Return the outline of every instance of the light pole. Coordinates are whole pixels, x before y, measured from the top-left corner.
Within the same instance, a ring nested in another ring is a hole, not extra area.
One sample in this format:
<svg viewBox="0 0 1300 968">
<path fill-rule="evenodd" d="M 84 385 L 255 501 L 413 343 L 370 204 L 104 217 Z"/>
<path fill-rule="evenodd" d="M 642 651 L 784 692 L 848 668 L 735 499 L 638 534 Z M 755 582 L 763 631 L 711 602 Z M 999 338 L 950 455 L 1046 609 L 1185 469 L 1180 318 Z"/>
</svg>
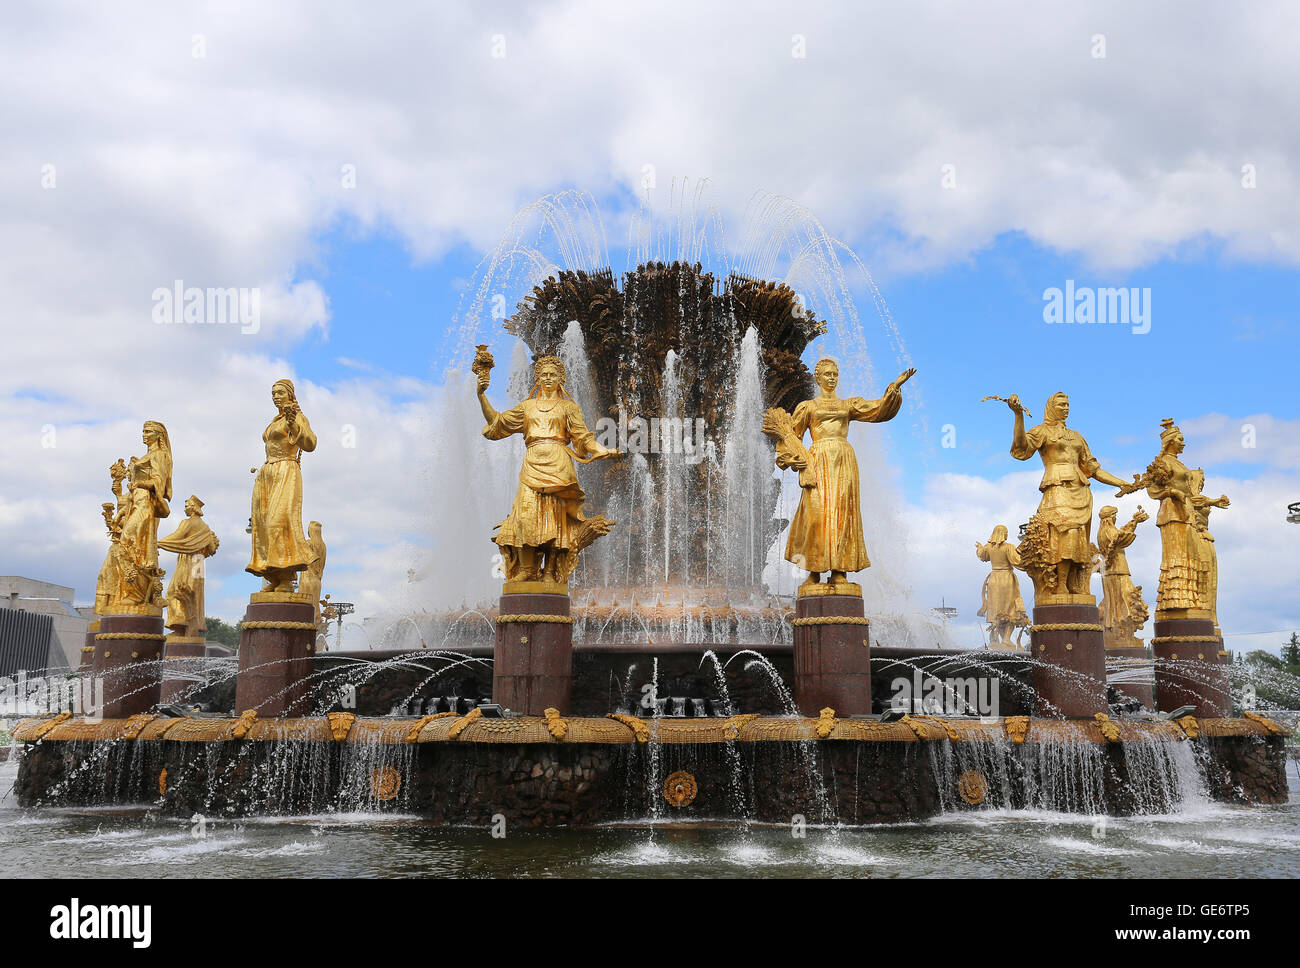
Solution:
<svg viewBox="0 0 1300 968">
<path fill-rule="evenodd" d="M 326 641 L 328 641 L 328 620 L 336 620 L 336 649 L 341 648 L 341 632 L 344 616 L 355 612 L 355 605 L 351 603 L 338 601 L 332 601 L 330 595 L 326 594 L 321 601 L 322 609 L 322 617 L 326 619 Z"/>
</svg>

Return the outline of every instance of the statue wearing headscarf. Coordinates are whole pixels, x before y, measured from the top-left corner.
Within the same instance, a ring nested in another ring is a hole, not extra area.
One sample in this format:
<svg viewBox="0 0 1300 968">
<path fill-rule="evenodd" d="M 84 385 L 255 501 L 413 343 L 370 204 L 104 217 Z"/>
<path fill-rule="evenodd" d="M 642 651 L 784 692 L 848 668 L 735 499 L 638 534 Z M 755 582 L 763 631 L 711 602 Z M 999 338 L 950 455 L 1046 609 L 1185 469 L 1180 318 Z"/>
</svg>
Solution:
<svg viewBox="0 0 1300 968">
<path fill-rule="evenodd" d="M 132 459 L 126 464 L 124 513 L 120 514 L 120 531 L 111 553 L 117 559 L 109 571 L 113 576 L 113 586 L 108 591 L 107 613 L 161 613 L 163 572 L 158 565 L 158 521 L 169 516 L 172 491 L 172 453 L 166 428 L 160 422 L 151 420 L 143 425 L 142 440 L 148 450 L 143 456 Z"/>
<path fill-rule="evenodd" d="M 158 548 L 178 554 L 176 567 L 166 593 L 167 605 L 167 626 L 177 635 L 188 637 L 202 637 L 206 631 L 204 591 L 205 575 L 205 559 L 216 553 L 220 541 L 202 518 L 203 501 L 193 495 L 185 501 L 186 518 L 173 533 L 158 541 Z"/>
<path fill-rule="evenodd" d="M 1102 469 L 1082 435 L 1066 426 L 1069 410 L 1068 395 L 1059 391 L 1048 398 L 1042 423 L 1027 432 L 1024 427 L 1024 410 L 1015 394 L 1006 400 L 1015 415 L 1011 455 L 1018 460 L 1027 460 L 1038 453 L 1045 468 L 1039 486 L 1042 497 L 1028 536 L 1035 535 L 1036 555 L 1035 566 L 1026 565 L 1035 581 L 1036 603 L 1043 604 L 1045 596 L 1088 596 L 1095 551 L 1090 539 L 1092 508 L 1090 482 L 1094 479 L 1121 489 L 1119 497 L 1130 484 Z"/>
<path fill-rule="evenodd" d="M 982 561 L 991 563 L 992 569 L 983 586 L 982 606 L 977 614 L 987 620 L 990 637 L 990 647 L 994 649 L 1012 649 L 1017 648 L 1011 636 L 1016 629 L 1028 625 L 1027 614 L 1014 569 L 1023 567 L 1017 550 L 1007 539 L 1008 533 L 1006 525 L 998 525 L 994 529 L 987 544 L 976 542 L 977 557 Z"/>
<path fill-rule="evenodd" d="M 266 460 L 257 473 L 252 496 L 252 555 L 245 570 L 264 579 L 263 591 L 294 592 L 298 573 L 307 567 L 313 555 L 302 526 L 302 480 L 300 466 L 300 453 L 315 451 L 317 438 L 298 406 L 292 381 L 281 379 L 272 386 L 272 399 L 279 412 L 263 433 Z"/>
</svg>

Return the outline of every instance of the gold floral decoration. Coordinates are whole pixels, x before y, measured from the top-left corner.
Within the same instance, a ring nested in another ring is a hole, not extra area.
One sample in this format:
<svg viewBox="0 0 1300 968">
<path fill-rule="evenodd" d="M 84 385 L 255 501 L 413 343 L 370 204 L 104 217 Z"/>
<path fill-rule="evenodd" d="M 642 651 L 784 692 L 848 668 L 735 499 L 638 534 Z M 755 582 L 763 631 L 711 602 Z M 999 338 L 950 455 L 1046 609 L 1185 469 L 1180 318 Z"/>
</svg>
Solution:
<svg viewBox="0 0 1300 968">
<path fill-rule="evenodd" d="M 401 787 L 401 776 L 398 770 L 391 766 L 383 766 L 372 771 L 370 782 L 371 795 L 378 801 L 389 801 L 396 797 Z"/>
<path fill-rule="evenodd" d="M 696 798 L 698 791 L 698 785 L 693 775 L 685 771 L 676 771 L 668 776 L 665 781 L 663 793 L 666 800 L 672 805 L 679 808 L 690 804 Z"/>
<path fill-rule="evenodd" d="M 974 805 L 980 804 L 986 799 L 988 787 L 987 779 L 982 772 L 973 769 L 964 771 L 959 778 L 957 786 L 959 795 L 967 804 Z"/>
</svg>

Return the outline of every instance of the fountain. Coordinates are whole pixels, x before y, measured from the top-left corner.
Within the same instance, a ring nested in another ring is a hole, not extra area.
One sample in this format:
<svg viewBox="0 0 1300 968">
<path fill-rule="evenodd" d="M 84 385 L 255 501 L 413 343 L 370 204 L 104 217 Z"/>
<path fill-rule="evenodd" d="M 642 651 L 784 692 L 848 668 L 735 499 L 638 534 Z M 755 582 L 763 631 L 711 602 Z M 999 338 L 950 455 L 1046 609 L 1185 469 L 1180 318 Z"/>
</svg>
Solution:
<svg viewBox="0 0 1300 968">
<path fill-rule="evenodd" d="M 529 209 L 549 226 L 563 266 L 524 243 L 520 224 L 485 264 L 464 319 L 462 369 L 448 377 L 434 501 L 440 527 L 432 560 L 411 587 L 420 607 L 401 607 L 375 653 L 318 652 L 312 562 L 321 559 L 301 529 L 302 456 L 318 444 L 287 380 L 272 391 L 278 414 L 263 435 L 268 455 L 254 488 L 252 572 L 265 580 L 249 604 L 238 656 L 199 675 L 166 675 L 155 530 L 170 492 L 170 454 L 162 424 L 145 425 L 150 454 L 117 476 L 100 626 L 89 641 L 92 674 L 107 678 L 103 716 L 29 717 L 12 731 L 23 752 L 15 791 L 24 806 L 150 802 L 167 815 L 291 813 L 332 808 L 415 811 L 437 822 L 551 826 L 673 816 L 746 824 L 756 821 L 861 824 L 923 819 L 948 810 L 1024 807 L 1111 814 L 1170 812 L 1192 795 L 1244 803 L 1285 803 L 1284 741 L 1291 728 L 1235 704 L 1212 612 L 1218 572 L 1204 519 L 1227 499 L 1203 499 L 1167 428 L 1161 458 L 1130 484 L 1101 470 L 1065 419 L 1069 402 L 1054 395 L 1043 425 L 1027 430 L 1015 395 L 1012 456 L 1044 456 L 1043 504 L 1014 553 L 1001 527 L 978 553 L 1002 575 L 988 597 L 1000 649 L 935 649 L 940 627 L 907 602 L 877 447 L 856 425 L 890 420 L 900 409 L 909 366 L 875 399 L 836 396 L 840 373 L 861 387 L 872 375 L 836 245 L 799 212 L 768 199 L 759 212 L 792 243 L 786 282 L 767 281 L 775 259 L 771 230 L 718 274 L 703 267 L 699 224 L 679 225 L 677 258 L 664 261 L 639 235 L 631 269 L 616 276 L 604 257 L 592 209 L 569 193 Z M 1166 541 L 1153 665 L 1136 662 L 1131 614 L 1140 604 L 1116 553 L 1133 539 L 1107 519 L 1107 623 L 1090 593 L 1090 478 L 1163 501 L 1159 526 Z M 501 411 L 487 397 L 495 362 L 478 322 L 523 264 L 529 285 L 513 314 L 495 314 L 515 342 Z M 1027 652 L 1010 645 L 1010 629 L 1026 623 L 1011 567 L 1034 578 L 1035 605 Z M 802 358 L 813 345 L 833 350 L 810 370 Z M 200 556 L 216 543 L 173 543 Z M 818 319 L 801 285 L 829 309 Z M 887 336 L 898 338 L 876 293 Z"/>
</svg>

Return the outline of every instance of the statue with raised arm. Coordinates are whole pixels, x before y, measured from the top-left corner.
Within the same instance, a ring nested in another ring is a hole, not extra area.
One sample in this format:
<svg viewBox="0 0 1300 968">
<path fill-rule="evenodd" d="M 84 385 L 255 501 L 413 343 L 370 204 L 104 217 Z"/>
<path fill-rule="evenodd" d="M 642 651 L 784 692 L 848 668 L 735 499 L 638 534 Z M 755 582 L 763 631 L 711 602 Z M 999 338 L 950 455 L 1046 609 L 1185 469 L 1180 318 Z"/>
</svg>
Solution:
<svg viewBox="0 0 1300 968">
<path fill-rule="evenodd" d="M 1141 587 L 1133 585 L 1125 550 L 1135 541 L 1137 525 L 1149 518 L 1140 506 L 1127 524 L 1122 527 L 1117 526 L 1118 508 L 1109 504 L 1100 510 L 1097 544 L 1102 556 L 1102 586 L 1103 596 L 1099 606 L 1102 624 L 1105 631 L 1105 643 L 1108 648 L 1140 648 L 1143 644 L 1136 637 L 1137 630 L 1143 626 L 1149 616 L 1148 609 L 1141 597 Z"/>
<path fill-rule="evenodd" d="M 1035 605 L 1060 604 L 1094 604 L 1088 587 L 1093 568 L 1094 548 L 1090 539 L 1092 509 L 1091 480 L 1120 488 L 1119 497 L 1132 485 L 1102 469 L 1082 435 L 1066 426 L 1069 410 L 1068 395 L 1058 391 L 1047 400 L 1042 423 L 1027 431 L 1024 425 L 1024 409 L 1014 393 L 1005 401 L 1014 414 L 1013 439 L 1010 454 L 1018 460 L 1028 460 L 1038 453 L 1045 468 L 1039 487 L 1042 496 L 1020 549 L 1025 568 L 1035 583 Z"/>
<path fill-rule="evenodd" d="M 1230 506 L 1226 495 L 1210 500 L 1201 493 L 1204 480 L 1203 470 L 1187 468 L 1180 456 L 1186 446 L 1183 434 L 1170 417 L 1161 421 L 1161 450 L 1140 480 L 1150 497 L 1160 501 L 1157 523 L 1161 536 L 1161 564 L 1157 600 L 1157 620 L 1167 617 L 1213 619 L 1214 606 L 1210 599 L 1210 555 L 1205 550 L 1209 508 Z M 1217 561 L 1214 568 L 1217 585 Z"/>
<path fill-rule="evenodd" d="M 477 378 L 477 394 L 486 424 L 482 436 L 494 441 L 521 433 L 527 448 L 519 478 L 519 485 L 509 514 L 500 524 L 494 541 L 501 549 L 507 585 L 517 582 L 542 582 L 563 594 L 583 548 L 608 532 L 615 523 L 601 515 L 586 517 L 583 513 L 585 494 L 578 481 L 574 463 L 618 457 L 621 452 L 601 446 L 586 425 L 580 408 L 564 390 L 566 372 L 563 362 L 552 354 L 538 358 L 534 365 L 534 385 L 529 397 L 506 411 L 496 411 L 486 396 L 493 361 L 485 346 L 479 346 L 472 368 Z"/>
<path fill-rule="evenodd" d="M 765 412 L 762 431 L 775 440 L 777 467 L 798 470 L 801 493 L 799 505 L 791 524 L 784 558 L 810 573 L 799 594 L 810 594 L 821 581 L 821 573 L 828 572 L 827 591 L 839 586 L 846 591 L 852 590 L 846 574 L 869 568 L 861 515 L 859 470 L 855 452 L 846 438 L 851 421 L 884 422 L 894 418 L 902 404 L 901 386 L 916 373 L 915 369 L 904 370 L 877 401 L 858 397 L 843 399 L 836 394 L 840 370 L 833 359 L 821 359 L 814 368 L 814 377 L 822 393 L 799 404 L 792 415 L 777 407 Z M 805 449 L 802 439 L 807 432 L 812 443 Z"/>
<path fill-rule="evenodd" d="M 1018 647 L 1012 637 L 1014 632 L 1030 625 L 1015 570 L 1023 567 L 1017 548 L 1008 541 L 1008 531 L 1005 525 L 996 525 L 987 543 L 975 542 L 978 560 L 989 562 L 993 568 L 986 579 L 982 591 L 982 606 L 978 613 L 988 623 L 989 647 L 996 650 L 1013 650 Z"/>
<path fill-rule="evenodd" d="M 1192 501 L 1200 543 L 1200 585 L 1199 594 L 1204 608 L 1208 610 L 1210 619 L 1217 625 L 1217 590 L 1218 568 L 1215 540 L 1208 527 L 1209 514 L 1213 508 L 1226 508 L 1231 505 L 1225 494 L 1216 499 L 1210 499 L 1202 493 L 1205 475 L 1203 469 L 1198 468 L 1193 473 L 1192 481 L 1194 490 Z"/>
<path fill-rule="evenodd" d="M 196 496 L 191 495 L 185 502 L 186 518 L 173 533 L 158 541 L 159 549 L 177 553 L 176 567 L 166 593 L 167 607 L 167 625 L 177 636 L 202 638 L 206 631 L 204 586 L 205 582 L 205 559 L 215 554 L 220 541 L 203 519 L 203 502 Z"/>
<path fill-rule="evenodd" d="M 293 382 L 282 378 L 273 385 L 271 393 L 277 413 L 263 433 L 266 460 L 256 474 L 252 498 L 252 554 L 245 570 L 264 579 L 262 592 L 296 594 L 295 583 L 300 572 L 307 568 L 313 554 L 302 527 L 302 482 L 300 455 L 315 450 L 318 441 L 306 417 L 299 408 Z"/>
<path fill-rule="evenodd" d="M 124 492 L 123 485 L 127 472 L 124 460 L 118 459 L 110 468 L 111 490 L 115 498 L 115 502 L 105 502 L 101 506 L 110 546 L 97 578 L 94 612 L 99 615 L 109 614 L 110 597 L 115 593 L 119 579 L 121 554 L 120 541 L 122 528 L 130 503 L 129 492 Z"/>
</svg>

